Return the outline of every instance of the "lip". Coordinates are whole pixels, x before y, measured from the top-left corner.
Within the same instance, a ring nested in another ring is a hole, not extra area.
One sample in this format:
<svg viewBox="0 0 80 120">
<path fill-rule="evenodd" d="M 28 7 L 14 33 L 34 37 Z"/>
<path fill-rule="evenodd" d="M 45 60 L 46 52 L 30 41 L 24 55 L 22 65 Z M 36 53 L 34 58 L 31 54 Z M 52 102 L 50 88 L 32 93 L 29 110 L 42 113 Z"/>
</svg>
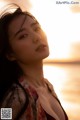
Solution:
<svg viewBox="0 0 80 120">
<path fill-rule="evenodd" d="M 43 44 L 39 45 L 36 49 L 36 51 L 41 51 L 45 49 L 46 45 Z"/>
</svg>

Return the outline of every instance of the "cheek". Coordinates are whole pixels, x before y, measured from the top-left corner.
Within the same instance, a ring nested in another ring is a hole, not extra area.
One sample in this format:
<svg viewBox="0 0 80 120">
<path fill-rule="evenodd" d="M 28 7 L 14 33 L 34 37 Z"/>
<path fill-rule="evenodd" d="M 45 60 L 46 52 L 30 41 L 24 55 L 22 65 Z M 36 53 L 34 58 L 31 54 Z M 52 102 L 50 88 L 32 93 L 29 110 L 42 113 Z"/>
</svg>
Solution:
<svg viewBox="0 0 80 120">
<path fill-rule="evenodd" d="M 25 55 L 28 55 L 31 51 L 32 53 L 32 49 L 34 48 L 30 47 L 31 45 L 31 44 L 24 42 L 23 43 L 21 42 L 18 43 L 18 42 L 13 43 L 15 42 L 11 43 L 12 50 L 15 56 L 17 57 Z"/>
<path fill-rule="evenodd" d="M 18 61 L 24 63 L 25 63 L 31 60 L 33 55 L 34 54 L 32 49 L 28 46 L 29 47 L 24 47 L 20 46 L 22 47 L 18 47 L 14 49 L 14 55 L 16 59 L 16 61 Z"/>
</svg>

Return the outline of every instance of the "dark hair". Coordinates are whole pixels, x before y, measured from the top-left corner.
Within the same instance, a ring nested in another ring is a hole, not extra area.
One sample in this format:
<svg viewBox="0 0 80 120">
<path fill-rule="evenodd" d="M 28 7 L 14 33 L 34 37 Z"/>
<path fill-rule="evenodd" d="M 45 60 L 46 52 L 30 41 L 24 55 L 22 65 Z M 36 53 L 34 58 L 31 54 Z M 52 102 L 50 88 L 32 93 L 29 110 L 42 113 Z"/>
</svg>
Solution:
<svg viewBox="0 0 80 120">
<path fill-rule="evenodd" d="M 16 62 L 17 61 L 10 61 L 6 58 L 6 54 L 10 52 L 11 50 L 9 43 L 8 32 L 8 28 L 10 24 L 11 21 L 20 15 L 25 15 L 25 19 L 28 15 L 29 16 L 33 19 L 38 22 L 33 15 L 26 11 L 27 12 L 23 12 L 19 6 L 14 4 L 11 4 L 11 6 L 15 6 L 14 5 L 18 8 L 13 12 L 7 12 L 6 13 L 7 9 L 3 11 L 2 15 L 1 13 L 0 22 L 0 101 L 1 103 L 3 99 L 6 92 L 12 85 L 14 83 L 18 84 L 23 90 L 25 95 L 26 99 L 25 103 L 20 113 L 18 113 L 16 120 L 18 120 L 18 119 L 22 114 L 25 110 L 27 105 L 28 105 L 29 100 L 28 99 L 28 95 L 25 90 L 22 86 L 18 81 L 19 77 L 23 74 L 21 69 Z M 25 20 L 24 18 L 23 23 Z M 13 9 L 15 8 L 13 7 L 12 7 Z M 21 26 L 22 28 L 22 25 Z"/>
<path fill-rule="evenodd" d="M 18 84 L 18 80 L 22 73 L 21 69 L 20 68 L 16 62 L 17 61 L 10 61 L 6 58 L 6 54 L 10 52 L 11 49 L 9 45 L 8 38 L 8 27 L 11 21 L 20 15 L 26 15 L 26 17 L 29 16 L 31 17 L 36 21 L 35 17 L 33 16 L 28 12 L 23 12 L 19 6 L 17 5 L 16 4 L 17 8 L 14 12 L 10 13 L 12 12 L 8 12 L 8 13 L 6 12 L 7 10 L 5 11 L 6 13 L 2 12 L 5 13 L 1 15 L 0 22 L 0 101 L 1 101 L 5 93 L 10 87 L 14 82 Z"/>
</svg>

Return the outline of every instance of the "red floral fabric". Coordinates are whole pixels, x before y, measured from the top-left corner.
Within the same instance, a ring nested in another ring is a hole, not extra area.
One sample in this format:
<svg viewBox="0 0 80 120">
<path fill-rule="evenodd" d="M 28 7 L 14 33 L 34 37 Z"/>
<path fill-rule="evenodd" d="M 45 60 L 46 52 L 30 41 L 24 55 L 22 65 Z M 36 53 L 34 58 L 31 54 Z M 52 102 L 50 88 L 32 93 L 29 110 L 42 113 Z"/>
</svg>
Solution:
<svg viewBox="0 0 80 120">
<path fill-rule="evenodd" d="M 19 80 L 20 84 L 24 87 L 27 93 L 29 93 L 29 103 L 27 108 L 23 116 L 26 116 L 26 119 L 23 120 L 57 120 L 51 116 L 47 113 L 45 111 L 42 107 L 39 100 L 38 99 L 38 95 L 36 90 L 31 86 L 25 83 L 25 82 L 24 78 L 23 80 Z M 68 119 L 65 113 L 64 112 L 65 118 L 65 120 L 69 120 Z M 52 94 L 57 98 L 56 94 L 54 93 Z M 49 85 L 52 85 L 48 83 L 50 88 L 50 90 L 52 86 Z M 53 92 L 55 91 L 51 91 Z"/>
</svg>

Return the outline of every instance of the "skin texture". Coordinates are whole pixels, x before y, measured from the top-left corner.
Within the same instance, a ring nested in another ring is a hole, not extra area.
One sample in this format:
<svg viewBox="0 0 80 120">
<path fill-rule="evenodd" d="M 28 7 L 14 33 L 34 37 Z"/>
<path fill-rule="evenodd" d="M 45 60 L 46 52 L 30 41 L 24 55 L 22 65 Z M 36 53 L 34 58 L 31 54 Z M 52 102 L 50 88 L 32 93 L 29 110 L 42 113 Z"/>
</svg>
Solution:
<svg viewBox="0 0 80 120">
<path fill-rule="evenodd" d="M 33 62 L 41 60 L 45 58 L 49 55 L 49 51 L 47 41 L 46 35 L 45 34 L 42 30 L 39 24 L 30 17 L 28 15 L 27 18 L 25 20 L 21 29 L 23 31 L 19 32 L 15 37 L 15 35 L 19 30 L 21 26 L 22 21 L 23 22 L 25 15 L 21 15 L 23 16 L 20 16 L 11 22 L 10 26 L 9 27 L 9 42 L 11 47 L 13 51 L 13 55 L 14 59 L 15 59 L 27 64 L 27 63 L 30 64 L 28 63 Z M 36 48 L 40 45 L 43 44 L 47 46 L 47 48 L 46 46 L 43 52 L 36 52 Z"/>
<path fill-rule="evenodd" d="M 14 60 L 18 63 L 21 68 L 26 79 L 35 86 L 35 84 L 38 85 L 43 85 L 43 82 L 39 80 L 42 80 L 44 78 L 43 73 L 43 65 L 42 60 L 48 56 L 49 54 L 49 50 L 47 40 L 47 38 L 45 34 L 41 28 L 38 22 L 31 18 L 32 17 L 27 16 L 27 18 L 25 15 L 21 15 L 17 17 L 18 18 L 13 19 L 9 26 L 8 30 L 9 42 L 10 46 L 12 51 L 8 54 L 7 53 L 7 58 L 12 61 Z M 36 49 L 41 45 L 45 45 L 45 47 L 37 51 Z"/>
<path fill-rule="evenodd" d="M 52 85 L 49 84 L 49 86 L 46 84 L 43 72 L 43 59 L 45 59 L 49 54 L 49 50 L 47 40 L 47 38 L 45 34 L 41 28 L 38 22 L 33 18 L 27 15 L 21 14 L 22 15 L 18 15 L 18 17 L 15 17 L 10 23 L 8 27 L 8 33 L 10 50 L 6 55 L 7 59 L 11 61 L 16 61 L 18 65 L 19 65 L 23 72 L 23 76 L 21 76 L 25 82 L 25 87 L 27 82 L 29 84 L 36 90 L 36 91 L 39 97 L 38 100 L 40 103 L 42 107 L 46 112 L 47 113 L 57 120 L 65 120 L 64 112 L 63 111 L 60 105 L 52 93 L 53 89 L 52 90 L 48 88 Z M 16 101 L 13 100 L 15 104 L 17 105 L 13 104 L 14 110 L 16 109 L 15 106 L 21 106 L 17 104 L 17 101 L 18 95 L 15 99 Z M 16 115 L 15 110 L 14 112 L 15 114 L 14 118 Z M 24 103 L 23 96 L 22 98 L 22 99 Z M 21 94 L 21 91 L 20 92 Z"/>
</svg>

